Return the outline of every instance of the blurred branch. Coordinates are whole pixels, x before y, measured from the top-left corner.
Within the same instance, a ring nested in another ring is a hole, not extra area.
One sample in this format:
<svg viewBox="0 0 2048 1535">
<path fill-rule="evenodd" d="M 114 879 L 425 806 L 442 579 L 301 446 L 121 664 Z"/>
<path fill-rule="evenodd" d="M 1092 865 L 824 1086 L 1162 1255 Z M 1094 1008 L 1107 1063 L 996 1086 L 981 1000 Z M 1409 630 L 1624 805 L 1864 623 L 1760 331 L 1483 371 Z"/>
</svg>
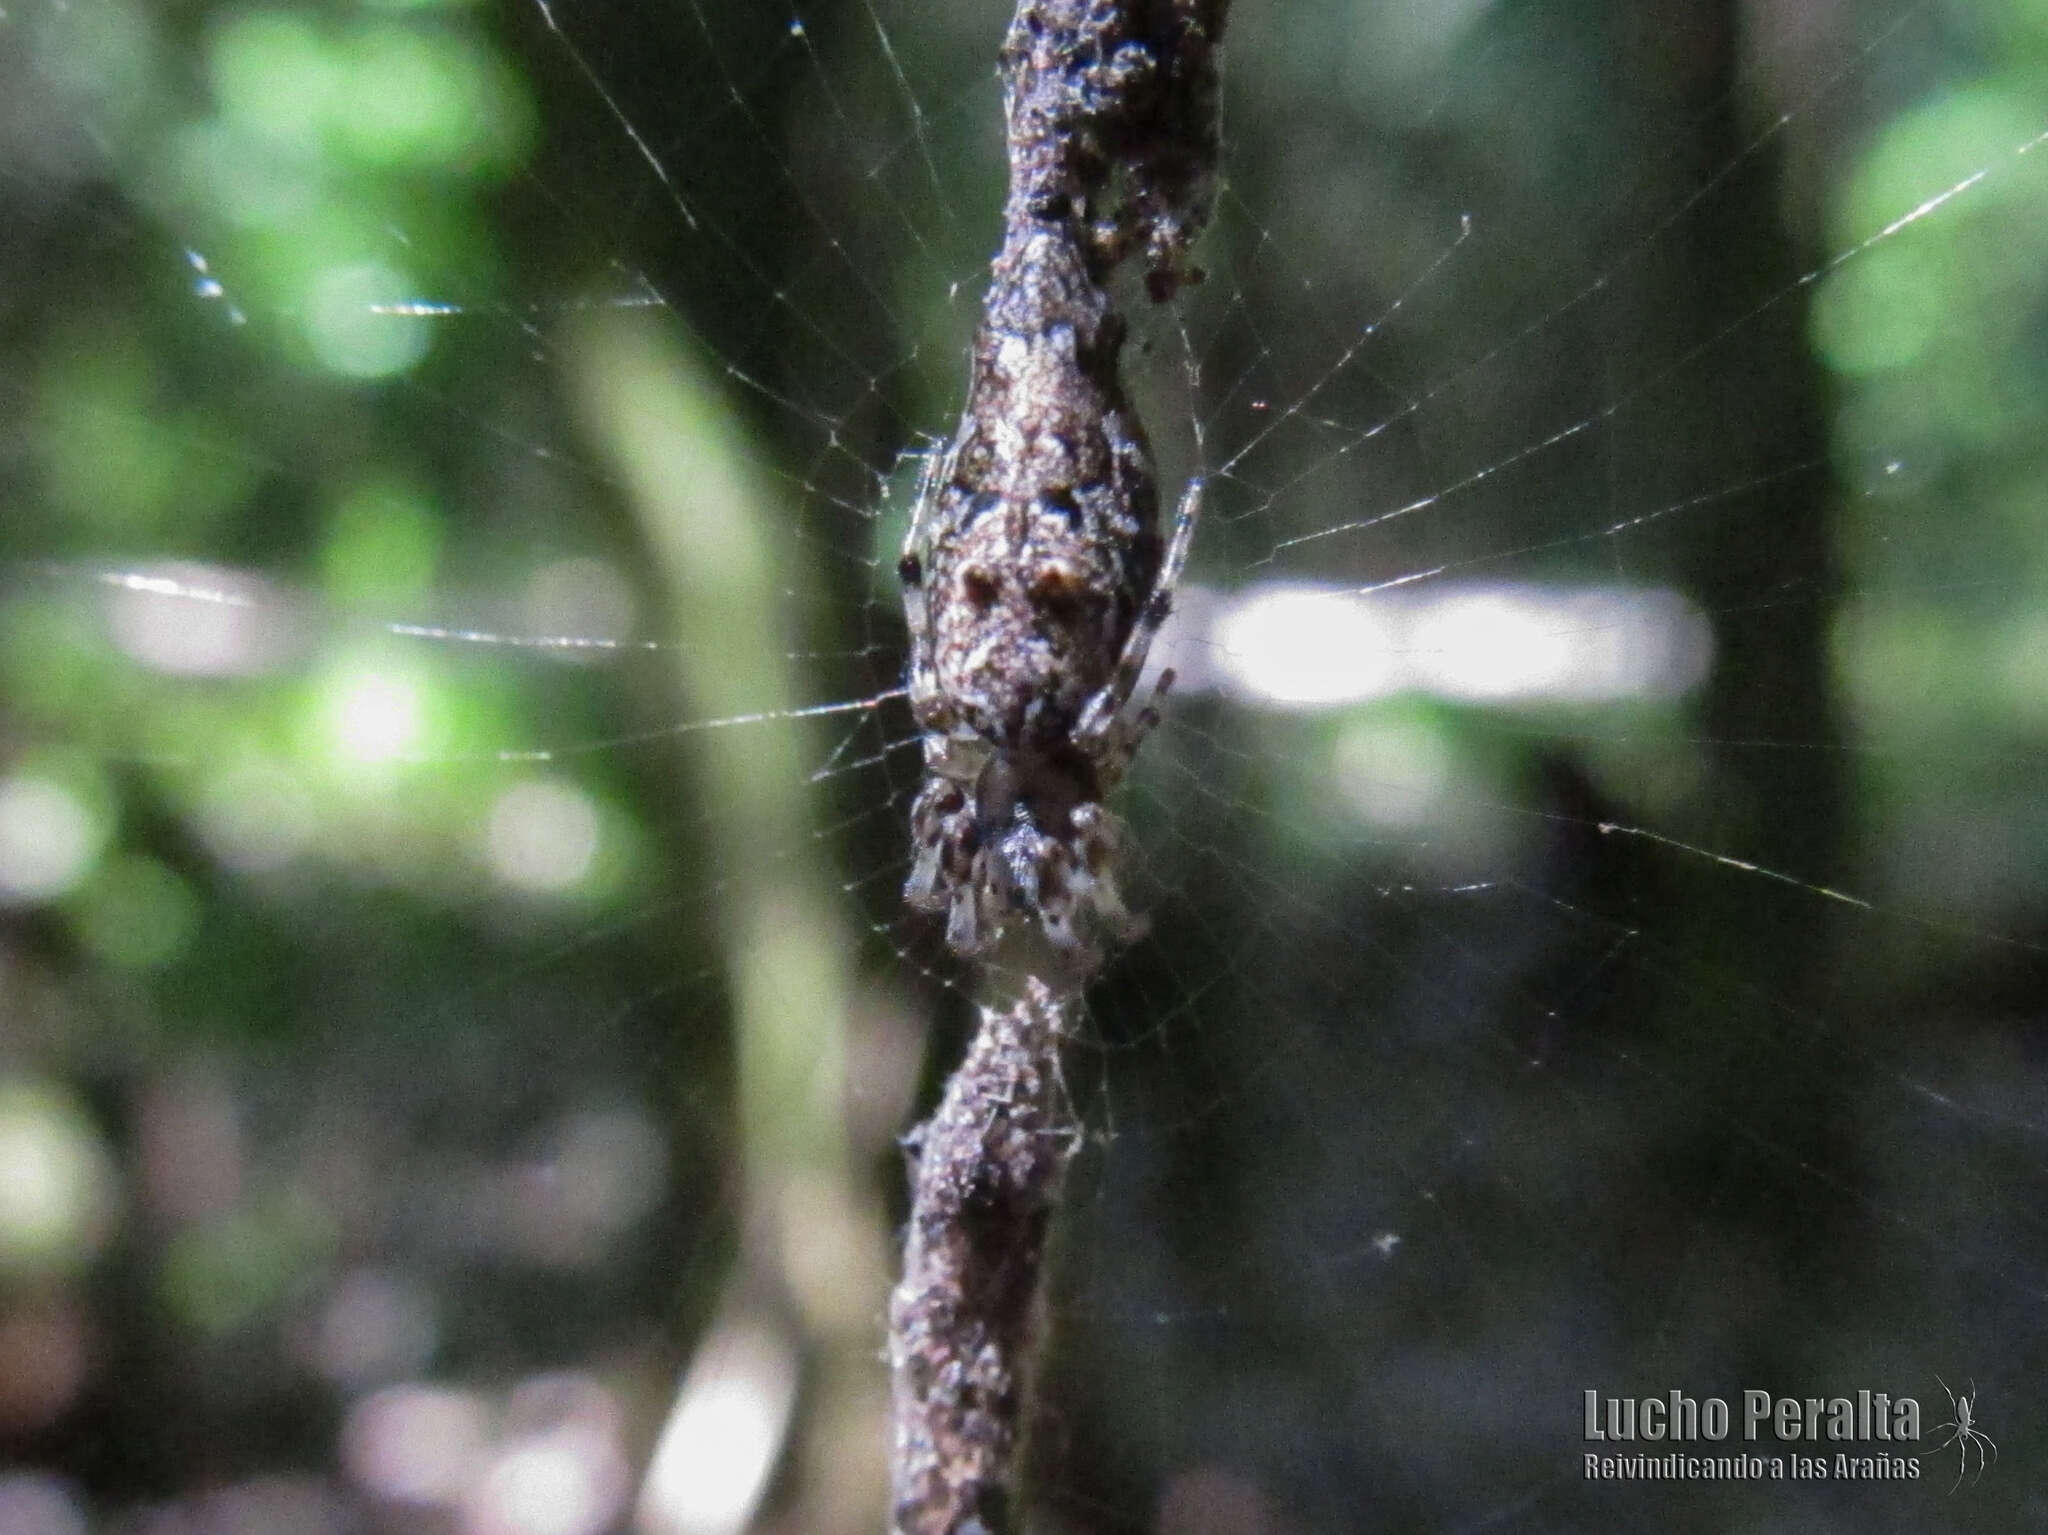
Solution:
<svg viewBox="0 0 2048 1535">
<path fill-rule="evenodd" d="M 707 805 L 710 849 L 722 893 L 716 910 L 733 1010 L 744 1177 L 742 1268 L 728 1308 L 737 1316 L 773 1319 L 783 1334 L 769 1341 L 811 1365 L 798 1434 L 811 1451 L 796 1458 L 813 1469 L 836 1463 L 823 1442 L 848 1420 L 879 1424 L 880 1402 L 872 1387 L 872 1321 L 885 1284 L 881 1211 L 849 1157 L 845 1052 L 853 941 L 818 862 L 789 854 L 818 846 L 803 789 L 815 749 L 796 718 L 800 678 L 776 619 L 801 563 L 771 541 L 790 522 L 774 495 L 751 470 L 741 424 L 684 353 L 670 350 L 655 329 L 630 317 L 608 317 L 586 330 L 576 351 L 577 383 L 593 433 L 614 454 L 671 593 L 690 718 L 711 721 L 747 716 L 748 724 L 689 732 L 690 760 Z M 793 1500 L 802 1528 L 821 1533 L 868 1528 L 881 1474 L 878 1458 L 851 1475 L 813 1477 Z M 761 1458 L 762 1493 L 780 1446 Z"/>
</svg>

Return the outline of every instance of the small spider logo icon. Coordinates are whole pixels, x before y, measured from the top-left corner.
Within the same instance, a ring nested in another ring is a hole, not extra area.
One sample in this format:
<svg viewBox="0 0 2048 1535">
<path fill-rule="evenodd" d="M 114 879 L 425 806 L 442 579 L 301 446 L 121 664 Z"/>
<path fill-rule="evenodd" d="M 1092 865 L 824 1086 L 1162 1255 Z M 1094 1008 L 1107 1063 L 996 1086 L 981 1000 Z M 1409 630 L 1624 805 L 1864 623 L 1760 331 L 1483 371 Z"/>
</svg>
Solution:
<svg viewBox="0 0 2048 1535">
<path fill-rule="evenodd" d="M 1951 1488 L 1951 1494 L 1958 1489 L 1968 1471 L 1970 1450 L 1974 1444 L 1978 1455 L 1978 1471 L 1973 1483 L 1980 1478 L 1990 1462 L 1997 1459 L 1998 1447 L 1991 1437 L 1976 1426 L 1975 1400 L 1977 1392 L 1973 1379 L 1970 1383 L 1970 1390 L 1958 1397 L 1937 1374 L 1937 1379 L 1951 1403 L 1952 1419 L 1935 1428 L 1949 1430 L 1949 1437 L 1922 1454 L 1934 1454 L 1959 1445 L 1960 1460 L 1957 1479 Z"/>
</svg>

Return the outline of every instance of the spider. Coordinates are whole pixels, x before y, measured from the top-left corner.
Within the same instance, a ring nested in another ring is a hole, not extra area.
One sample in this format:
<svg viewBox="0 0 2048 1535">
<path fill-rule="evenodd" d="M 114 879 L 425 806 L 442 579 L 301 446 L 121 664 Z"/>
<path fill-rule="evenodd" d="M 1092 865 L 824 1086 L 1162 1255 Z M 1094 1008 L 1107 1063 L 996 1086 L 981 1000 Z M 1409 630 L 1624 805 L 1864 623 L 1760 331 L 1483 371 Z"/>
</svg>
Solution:
<svg viewBox="0 0 2048 1535">
<path fill-rule="evenodd" d="M 1987 1467 L 1986 1446 L 1993 1461 L 1998 1457 L 1998 1447 L 1988 1434 L 1975 1426 L 1974 1400 L 1976 1395 L 1974 1380 L 1970 1381 L 1970 1390 L 1958 1398 L 1937 1374 L 1937 1379 L 1951 1403 L 1953 1419 L 1935 1428 L 1950 1430 L 1949 1437 L 1923 1454 L 1938 1453 L 1953 1445 L 1960 1445 L 1960 1460 L 1957 1479 L 1951 1489 L 1952 1493 L 1958 1489 L 1967 1471 L 1970 1448 L 1975 1444 L 1979 1458 L 1979 1479 Z"/>
<path fill-rule="evenodd" d="M 1213 46 L 1224 7 L 1177 3 L 1151 11 L 1115 4 L 1021 5 L 1003 50 L 1010 187 L 973 349 L 967 400 L 951 444 L 928 464 L 899 568 L 911 641 L 910 703 L 924 734 L 925 779 L 912 808 L 913 865 L 904 892 L 913 908 L 947 914 L 947 941 L 961 955 L 981 955 L 1021 916 L 1034 920 L 1067 969 L 1093 970 L 1101 937 L 1126 942 L 1141 930 L 1117 888 L 1123 830 L 1103 804 L 1159 715 L 1150 701 L 1124 719 L 1152 643 L 1169 612 L 1199 511 L 1200 479 L 1191 481 L 1164 549 L 1149 448 L 1118 374 L 1127 329 L 1106 286 L 1116 266 L 1144 245 L 1147 294 L 1160 303 L 1197 275 L 1182 260 L 1206 216 L 1215 155 Z"/>
<path fill-rule="evenodd" d="M 1120 438 L 1112 405 L 1110 435 L 1089 444 L 1114 466 L 1105 482 L 1048 484 L 1045 474 L 1012 475 L 1009 494 L 977 489 L 960 464 L 971 453 L 972 431 L 929 465 L 899 568 L 911 641 L 910 699 L 924 738 L 925 779 L 910 814 L 915 858 L 904 892 L 913 908 L 947 914 L 947 942 L 966 957 L 984 953 L 1017 915 L 1036 919 L 1051 944 L 1087 969 L 1099 958 L 1098 936 L 1127 943 L 1144 929 L 1124 904 L 1118 881 L 1124 829 L 1102 803 L 1159 717 L 1155 704 L 1173 683 L 1172 671 L 1161 674 L 1151 702 L 1124 716 L 1179 581 L 1199 512 L 1201 481 L 1190 482 L 1165 551 L 1151 525 L 1152 486 L 1134 421 Z"/>
</svg>

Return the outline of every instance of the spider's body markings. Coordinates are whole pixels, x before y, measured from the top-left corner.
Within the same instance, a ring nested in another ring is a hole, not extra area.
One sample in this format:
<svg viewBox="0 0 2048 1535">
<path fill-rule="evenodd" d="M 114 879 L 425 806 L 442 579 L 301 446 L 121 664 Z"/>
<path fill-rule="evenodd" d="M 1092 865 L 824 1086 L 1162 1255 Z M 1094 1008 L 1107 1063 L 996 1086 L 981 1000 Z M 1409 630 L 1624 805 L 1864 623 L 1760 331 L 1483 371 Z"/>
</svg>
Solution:
<svg viewBox="0 0 2048 1535">
<path fill-rule="evenodd" d="M 984 950 L 1014 911 L 1036 917 L 1056 946 L 1087 951 L 1098 934 L 1121 941 L 1137 931 L 1117 888 L 1120 826 L 1102 804 L 1158 715 L 1149 708 L 1121 717 L 1170 602 L 1193 530 L 1198 486 L 1187 494 L 1169 546 L 1162 548 L 1149 449 L 1116 375 L 1123 328 L 1074 245 L 1057 231 L 1040 231 L 1015 251 L 1005 247 L 977 341 L 969 400 L 959 431 L 927 477 L 901 567 L 912 640 L 911 704 L 926 735 L 927 778 L 911 814 L 915 859 L 905 895 L 917 908 L 948 913 L 948 942 L 965 955 Z"/>
<path fill-rule="evenodd" d="M 1162 542 L 1151 452 L 1119 378 L 1125 330 L 1105 284 L 1124 257 L 1143 252 L 1149 293 L 1164 300 L 1186 279 L 1185 252 L 1206 218 L 1214 148 L 1214 44 L 1222 19 L 1212 0 L 1177 0 L 1152 16 L 1148 33 L 1124 11 L 1047 0 L 1021 7 L 1004 49 L 1011 177 L 1003 234 L 976 338 L 968 397 L 958 430 L 926 475 L 900 566 L 911 645 L 910 698 L 925 739 L 926 779 L 912 808 L 913 864 L 905 896 L 918 909 L 947 912 L 947 941 L 963 955 L 984 952 L 1019 913 L 1086 966 L 1101 939 L 1126 940 L 1139 929 L 1118 891 L 1120 826 L 1102 804 L 1158 715 L 1148 706 L 1123 719 L 1153 639 L 1168 613 L 1194 527 L 1200 482 L 1190 486 L 1169 541 Z"/>
</svg>

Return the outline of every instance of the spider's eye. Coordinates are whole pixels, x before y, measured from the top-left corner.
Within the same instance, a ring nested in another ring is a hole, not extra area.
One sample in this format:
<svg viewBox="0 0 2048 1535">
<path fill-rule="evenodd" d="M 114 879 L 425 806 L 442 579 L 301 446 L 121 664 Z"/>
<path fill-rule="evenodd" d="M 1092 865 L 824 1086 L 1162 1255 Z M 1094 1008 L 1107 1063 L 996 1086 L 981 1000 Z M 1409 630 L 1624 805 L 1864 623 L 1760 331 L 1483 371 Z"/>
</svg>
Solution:
<svg viewBox="0 0 2048 1535">
<path fill-rule="evenodd" d="M 907 587 L 915 587 L 921 584 L 923 572 L 920 558 L 914 552 L 903 556 L 896 565 L 900 583 Z"/>
<path fill-rule="evenodd" d="M 1044 505 L 1062 515 L 1072 527 L 1078 530 L 1082 520 L 1081 508 L 1071 488 L 1065 487 L 1054 487 L 1041 493 L 1041 500 Z"/>
</svg>

